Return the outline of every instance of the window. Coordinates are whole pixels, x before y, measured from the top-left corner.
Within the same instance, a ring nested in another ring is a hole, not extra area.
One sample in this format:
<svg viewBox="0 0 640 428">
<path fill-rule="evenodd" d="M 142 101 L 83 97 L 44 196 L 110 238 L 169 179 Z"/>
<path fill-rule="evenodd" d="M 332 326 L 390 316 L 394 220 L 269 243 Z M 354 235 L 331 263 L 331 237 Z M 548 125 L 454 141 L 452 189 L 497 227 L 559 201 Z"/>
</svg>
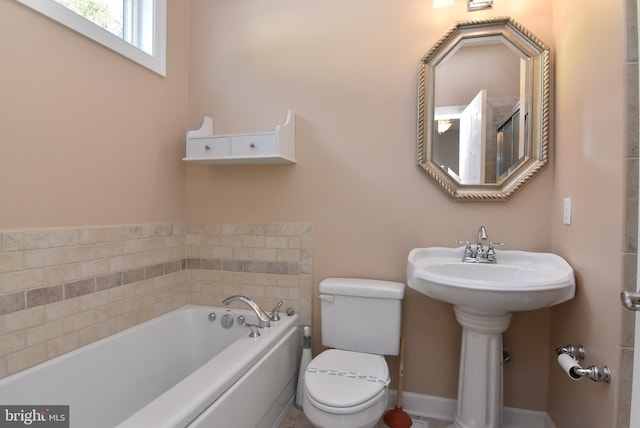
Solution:
<svg viewBox="0 0 640 428">
<path fill-rule="evenodd" d="M 166 76 L 166 0 L 16 0 L 56 21 L 133 60 L 163 76 Z"/>
</svg>

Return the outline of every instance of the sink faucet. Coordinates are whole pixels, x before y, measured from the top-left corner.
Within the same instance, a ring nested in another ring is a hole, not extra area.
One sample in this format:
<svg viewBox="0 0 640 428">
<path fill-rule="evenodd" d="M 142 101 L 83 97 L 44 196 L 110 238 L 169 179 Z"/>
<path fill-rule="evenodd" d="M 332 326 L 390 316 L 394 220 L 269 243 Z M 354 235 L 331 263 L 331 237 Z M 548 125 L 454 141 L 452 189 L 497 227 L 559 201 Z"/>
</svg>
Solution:
<svg viewBox="0 0 640 428">
<path fill-rule="evenodd" d="M 506 245 L 503 243 L 499 243 L 489 242 L 489 246 L 485 248 L 484 243 L 488 238 L 485 226 L 480 226 L 477 233 L 477 241 L 474 249 L 469 241 L 455 241 L 459 244 L 466 244 L 462 261 L 469 263 L 497 263 L 495 249 L 495 247 L 500 247 Z"/>
<path fill-rule="evenodd" d="M 476 258 L 481 257 L 485 257 L 485 250 L 482 242 L 488 239 L 485 226 L 480 226 L 477 233 L 476 255 Z"/>
<path fill-rule="evenodd" d="M 258 327 L 262 328 L 265 327 L 270 327 L 271 317 L 257 304 L 251 299 L 247 297 L 238 295 L 234 295 L 225 299 L 222 303 L 226 306 L 235 301 L 240 301 L 246 304 L 254 311 L 258 318 Z"/>
</svg>

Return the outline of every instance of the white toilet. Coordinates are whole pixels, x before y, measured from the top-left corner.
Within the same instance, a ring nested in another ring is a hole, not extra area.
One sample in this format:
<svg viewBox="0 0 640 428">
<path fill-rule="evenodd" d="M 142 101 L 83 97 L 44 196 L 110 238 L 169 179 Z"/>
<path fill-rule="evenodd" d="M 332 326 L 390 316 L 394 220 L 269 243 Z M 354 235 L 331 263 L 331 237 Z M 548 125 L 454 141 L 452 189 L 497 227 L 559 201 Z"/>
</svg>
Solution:
<svg viewBox="0 0 640 428">
<path fill-rule="evenodd" d="M 381 418 L 388 404 L 389 370 L 383 355 L 399 355 L 401 328 L 401 302 L 404 296 L 404 283 L 346 278 L 327 278 L 320 283 L 322 342 L 324 346 L 334 348 L 321 353 L 309 363 L 304 378 L 303 412 L 315 428 L 373 428 Z"/>
</svg>

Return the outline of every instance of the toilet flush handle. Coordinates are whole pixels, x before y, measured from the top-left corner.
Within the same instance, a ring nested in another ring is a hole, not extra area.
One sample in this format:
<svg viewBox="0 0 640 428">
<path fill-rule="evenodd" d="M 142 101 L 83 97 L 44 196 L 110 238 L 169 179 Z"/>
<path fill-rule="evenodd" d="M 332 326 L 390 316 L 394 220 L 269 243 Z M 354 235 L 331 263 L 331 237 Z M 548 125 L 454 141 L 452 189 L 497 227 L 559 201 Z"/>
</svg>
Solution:
<svg viewBox="0 0 640 428">
<path fill-rule="evenodd" d="M 331 303 L 335 302 L 334 301 L 334 296 L 332 295 L 322 294 L 319 296 L 320 300 Z"/>
</svg>

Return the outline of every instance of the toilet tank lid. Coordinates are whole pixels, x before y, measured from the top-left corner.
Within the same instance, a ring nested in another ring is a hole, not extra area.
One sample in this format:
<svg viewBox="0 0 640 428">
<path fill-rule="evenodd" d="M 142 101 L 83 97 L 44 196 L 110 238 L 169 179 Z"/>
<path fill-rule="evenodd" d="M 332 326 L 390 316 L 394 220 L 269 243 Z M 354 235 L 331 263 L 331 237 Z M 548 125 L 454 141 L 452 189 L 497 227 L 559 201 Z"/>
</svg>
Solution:
<svg viewBox="0 0 640 428">
<path fill-rule="evenodd" d="M 403 299 L 404 295 L 405 284 L 397 282 L 356 278 L 327 278 L 320 282 L 318 290 L 322 293 L 337 295 L 365 297 L 393 299 Z"/>
</svg>

